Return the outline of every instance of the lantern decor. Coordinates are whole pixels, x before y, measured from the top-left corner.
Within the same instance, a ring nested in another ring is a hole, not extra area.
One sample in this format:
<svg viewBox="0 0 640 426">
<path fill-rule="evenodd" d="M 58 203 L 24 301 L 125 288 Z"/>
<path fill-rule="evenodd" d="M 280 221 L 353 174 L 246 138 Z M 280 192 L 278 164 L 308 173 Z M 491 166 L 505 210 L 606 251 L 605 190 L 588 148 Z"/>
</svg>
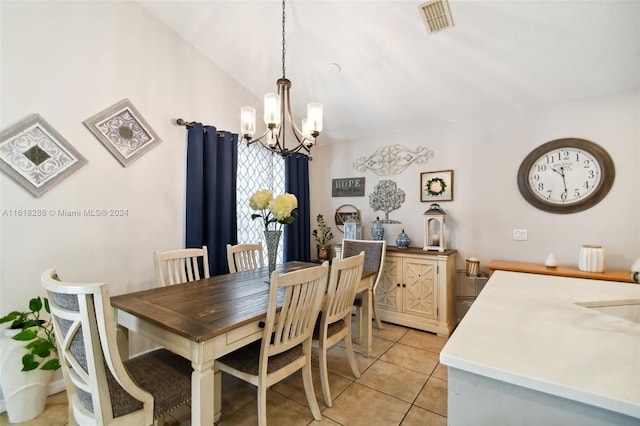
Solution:
<svg viewBox="0 0 640 426">
<path fill-rule="evenodd" d="M 428 210 L 424 212 L 424 246 L 423 250 L 444 252 L 446 249 L 445 226 L 445 220 L 446 212 L 437 204 L 431 204 Z"/>
<path fill-rule="evenodd" d="M 351 239 L 358 240 L 362 239 L 362 227 L 360 221 L 356 220 L 349 216 L 344 222 L 343 227 L 344 225 L 344 239 Z"/>
</svg>

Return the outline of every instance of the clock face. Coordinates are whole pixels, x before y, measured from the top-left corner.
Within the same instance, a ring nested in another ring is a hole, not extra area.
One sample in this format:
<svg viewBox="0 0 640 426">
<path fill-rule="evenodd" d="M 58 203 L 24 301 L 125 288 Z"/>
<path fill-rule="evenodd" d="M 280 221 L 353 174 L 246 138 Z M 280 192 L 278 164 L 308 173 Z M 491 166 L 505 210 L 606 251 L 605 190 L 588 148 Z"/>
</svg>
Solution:
<svg viewBox="0 0 640 426">
<path fill-rule="evenodd" d="M 571 213 L 584 210 L 596 204 L 606 195 L 611 187 L 615 173 L 613 162 L 607 153 L 599 146 L 591 142 L 580 139 L 559 139 L 542 145 L 530 153 L 521 164 L 518 174 L 518 183 L 521 194 L 529 203 L 542 210 L 555 213 Z"/>
<path fill-rule="evenodd" d="M 590 196 L 600 184 L 602 177 L 602 169 L 597 159 L 591 154 L 583 149 L 572 147 L 565 147 L 549 151 L 538 158 L 529 169 L 528 178 L 528 183 L 534 195 L 544 201 L 561 205 L 578 202 Z"/>
</svg>

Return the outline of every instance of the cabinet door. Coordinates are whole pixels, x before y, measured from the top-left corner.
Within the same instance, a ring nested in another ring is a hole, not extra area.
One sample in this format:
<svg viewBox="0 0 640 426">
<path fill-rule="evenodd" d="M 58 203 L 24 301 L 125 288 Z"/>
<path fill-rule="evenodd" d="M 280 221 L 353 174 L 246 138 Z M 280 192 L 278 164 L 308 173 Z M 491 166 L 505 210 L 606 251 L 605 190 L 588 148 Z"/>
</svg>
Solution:
<svg viewBox="0 0 640 426">
<path fill-rule="evenodd" d="M 420 259 L 410 259 L 404 259 L 403 277 L 404 299 L 404 312 L 431 318 L 437 319 L 437 276 L 436 261 Z"/>
<path fill-rule="evenodd" d="M 401 311 L 401 307 L 400 304 L 402 300 L 401 296 L 402 292 L 401 290 L 402 272 L 400 267 L 402 260 L 395 257 L 387 256 L 385 262 L 381 278 L 376 291 L 377 302 L 380 309 L 386 309 L 392 311 Z"/>
</svg>

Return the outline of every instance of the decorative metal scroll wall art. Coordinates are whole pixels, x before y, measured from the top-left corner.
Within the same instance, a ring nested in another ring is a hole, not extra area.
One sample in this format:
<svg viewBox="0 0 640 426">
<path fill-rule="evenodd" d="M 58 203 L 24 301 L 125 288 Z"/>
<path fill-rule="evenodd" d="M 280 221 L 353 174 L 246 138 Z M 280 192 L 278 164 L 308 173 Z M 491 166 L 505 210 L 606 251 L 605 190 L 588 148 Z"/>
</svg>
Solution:
<svg viewBox="0 0 640 426">
<path fill-rule="evenodd" d="M 364 172 L 368 169 L 380 176 L 397 175 L 403 171 L 412 164 L 422 164 L 427 162 L 427 160 L 434 157 L 433 151 L 425 147 L 418 147 L 413 151 L 401 145 L 391 145 L 376 150 L 372 155 L 367 158 L 363 157 L 358 158 L 352 165 L 358 172 Z"/>
<path fill-rule="evenodd" d="M 383 223 L 401 223 L 401 222 L 389 219 L 389 212 L 400 208 L 402 203 L 405 201 L 406 194 L 402 189 L 398 188 L 396 183 L 390 180 L 383 180 L 376 185 L 373 192 L 369 196 L 369 203 L 374 211 L 382 210 L 385 214 L 385 219 L 380 221 Z"/>
<path fill-rule="evenodd" d="M 127 98 L 103 111 L 84 121 L 85 125 L 125 168 L 152 148 L 162 141 L 148 123 Z"/>
<path fill-rule="evenodd" d="M 34 114 L 14 126 L 2 132 L 0 136 L 0 167 L 3 171 L 35 196 L 39 197 L 88 162 L 73 146 L 72 146 L 46 121 L 38 114 Z"/>
</svg>

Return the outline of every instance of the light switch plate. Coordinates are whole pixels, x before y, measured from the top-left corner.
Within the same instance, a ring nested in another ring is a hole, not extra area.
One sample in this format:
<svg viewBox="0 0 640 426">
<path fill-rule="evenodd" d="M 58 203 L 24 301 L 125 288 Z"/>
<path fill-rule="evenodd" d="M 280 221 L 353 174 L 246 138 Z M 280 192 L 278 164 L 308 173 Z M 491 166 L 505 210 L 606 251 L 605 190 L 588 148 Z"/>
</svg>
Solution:
<svg viewBox="0 0 640 426">
<path fill-rule="evenodd" d="M 525 229 L 514 229 L 513 232 L 513 240 L 520 241 L 525 241 L 528 239 L 527 230 Z"/>
</svg>

